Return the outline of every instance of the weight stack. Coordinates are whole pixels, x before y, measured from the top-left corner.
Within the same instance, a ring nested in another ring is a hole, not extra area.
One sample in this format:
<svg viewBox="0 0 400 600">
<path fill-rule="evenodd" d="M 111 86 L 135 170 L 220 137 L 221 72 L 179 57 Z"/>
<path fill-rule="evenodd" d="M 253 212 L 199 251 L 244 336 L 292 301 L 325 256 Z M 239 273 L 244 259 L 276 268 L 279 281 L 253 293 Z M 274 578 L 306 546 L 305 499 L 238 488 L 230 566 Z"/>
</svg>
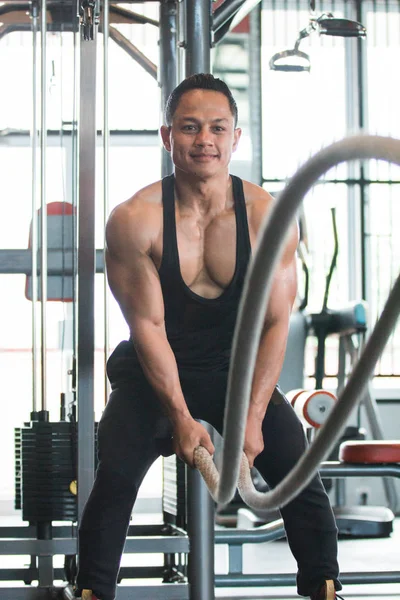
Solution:
<svg viewBox="0 0 400 600">
<path fill-rule="evenodd" d="M 164 522 L 175 525 L 186 530 L 186 465 L 175 455 L 163 458 L 163 489 L 162 502 Z"/>
<path fill-rule="evenodd" d="M 15 430 L 15 452 L 16 474 L 15 488 L 16 492 L 15 503 L 16 508 L 22 508 L 22 519 L 34 523 L 56 521 L 77 521 L 77 500 L 75 483 L 77 478 L 77 424 L 69 422 L 49 422 L 35 421 L 24 427 Z"/>
</svg>

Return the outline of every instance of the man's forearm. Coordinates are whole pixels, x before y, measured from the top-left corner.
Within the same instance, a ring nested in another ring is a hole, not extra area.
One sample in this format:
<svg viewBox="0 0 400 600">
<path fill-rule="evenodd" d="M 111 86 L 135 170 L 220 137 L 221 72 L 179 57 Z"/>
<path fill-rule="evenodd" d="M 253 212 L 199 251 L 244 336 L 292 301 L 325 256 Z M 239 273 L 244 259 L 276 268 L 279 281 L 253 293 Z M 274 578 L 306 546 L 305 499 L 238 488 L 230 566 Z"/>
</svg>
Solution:
<svg viewBox="0 0 400 600">
<path fill-rule="evenodd" d="M 285 354 L 288 331 L 288 325 L 285 318 L 285 320 L 277 322 L 267 328 L 262 335 L 260 342 L 253 382 L 249 410 L 249 416 L 262 420 L 267 409 L 269 401 L 280 376 Z"/>
<path fill-rule="evenodd" d="M 176 360 L 170 345 L 166 337 L 164 328 L 150 323 L 146 323 L 135 328 L 133 334 L 134 345 L 141 365 L 145 375 L 150 384 L 159 398 L 167 415 L 173 423 L 182 418 L 190 416 L 181 388 Z"/>
</svg>

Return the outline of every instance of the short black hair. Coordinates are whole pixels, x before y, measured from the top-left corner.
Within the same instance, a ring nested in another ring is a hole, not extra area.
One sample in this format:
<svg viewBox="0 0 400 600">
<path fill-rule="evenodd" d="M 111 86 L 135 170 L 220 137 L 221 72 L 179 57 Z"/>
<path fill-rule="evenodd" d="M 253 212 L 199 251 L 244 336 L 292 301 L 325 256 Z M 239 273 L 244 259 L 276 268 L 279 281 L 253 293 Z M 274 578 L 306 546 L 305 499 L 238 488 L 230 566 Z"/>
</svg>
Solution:
<svg viewBox="0 0 400 600">
<path fill-rule="evenodd" d="M 172 91 L 166 103 L 164 117 L 165 115 L 165 123 L 169 128 L 172 124 L 172 120 L 180 100 L 183 94 L 191 90 L 198 89 L 209 90 L 222 93 L 228 100 L 231 112 L 234 118 L 234 125 L 237 126 L 238 116 L 238 111 L 236 102 L 227 84 L 222 80 L 213 76 L 212 74 L 204 73 L 198 73 L 200 74 L 195 74 L 185 79 Z"/>
</svg>

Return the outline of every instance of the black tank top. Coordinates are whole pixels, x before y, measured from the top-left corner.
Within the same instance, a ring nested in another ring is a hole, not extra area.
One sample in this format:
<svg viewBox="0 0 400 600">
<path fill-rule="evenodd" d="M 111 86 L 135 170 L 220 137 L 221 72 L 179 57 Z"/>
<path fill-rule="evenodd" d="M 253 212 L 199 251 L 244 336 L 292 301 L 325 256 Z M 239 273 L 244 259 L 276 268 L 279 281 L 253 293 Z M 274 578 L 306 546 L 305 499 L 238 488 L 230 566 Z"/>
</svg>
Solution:
<svg viewBox="0 0 400 600">
<path fill-rule="evenodd" d="M 234 274 L 230 283 L 220 296 L 214 299 L 208 299 L 194 293 L 185 283 L 181 275 L 177 239 L 175 213 L 174 174 L 162 179 L 163 225 L 163 254 L 159 274 L 164 301 L 166 330 L 168 339 L 175 356 L 179 370 L 201 371 L 216 370 L 228 370 L 232 343 L 238 308 L 245 276 L 251 253 L 247 216 L 242 180 L 231 174 L 236 221 L 236 264 Z M 109 358 L 107 369 L 108 375 L 112 384 L 122 380 L 136 378 L 141 370 L 132 340 L 121 342 Z"/>
<path fill-rule="evenodd" d="M 234 274 L 230 283 L 220 296 L 214 299 L 208 299 L 194 293 L 185 283 L 181 275 L 176 231 L 174 185 L 174 175 L 162 179 L 163 207 L 163 255 L 159 274 L 164 300 L 166 329 L 169 342 L 174 353 L 179 367 L 193 370 L 228 369 L 230 359 L 232 340 L 240 297 L 251 252 L 245 201 L 242 180 L 235 176 L 231 176 L 232 180 L 236 225 L 236 264 Z"/>
</svg>

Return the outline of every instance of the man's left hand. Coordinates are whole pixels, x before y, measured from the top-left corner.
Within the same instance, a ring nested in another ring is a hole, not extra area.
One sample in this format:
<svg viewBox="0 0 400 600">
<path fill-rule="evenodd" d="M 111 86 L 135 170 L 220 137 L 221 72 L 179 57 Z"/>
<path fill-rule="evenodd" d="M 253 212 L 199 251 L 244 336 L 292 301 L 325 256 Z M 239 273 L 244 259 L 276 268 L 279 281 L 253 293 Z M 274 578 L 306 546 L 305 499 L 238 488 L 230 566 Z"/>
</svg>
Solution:
<svg viewBox="0 0 400 600">
<path fill-rule="evenodd" d="M 247 457 L 249 464 L 250 468 L 252 468 L 254 463 L 255 458 L 262 452 L 264 448 L 264 444 L 262 430 L 262 424 L 263 420 L 255 417 L 248 417 L 245 434 L 244 447 L 243 449 Z"/>
</svg>

